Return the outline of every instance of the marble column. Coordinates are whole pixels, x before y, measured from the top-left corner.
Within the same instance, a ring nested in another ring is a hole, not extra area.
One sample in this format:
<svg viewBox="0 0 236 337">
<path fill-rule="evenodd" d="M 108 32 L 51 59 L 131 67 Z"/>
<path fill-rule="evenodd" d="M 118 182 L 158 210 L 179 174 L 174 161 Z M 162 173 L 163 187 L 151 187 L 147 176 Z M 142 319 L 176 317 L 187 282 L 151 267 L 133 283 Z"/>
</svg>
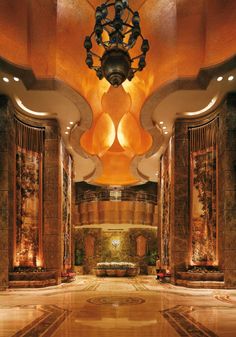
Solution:
<svg viewBox="0 0 236 337">
<path fill-rule="evenodd" d="M 43 198 L 44 223 L 43 240 L 44 266 L 48 269 L 53 269 L 58 271 L 58 281 L 60 284 L 60 275 L 62 268 L 62 253 L 63 249 L 62 244 L 62 222 L 61 215 L 62 217 L 61 204 L 61 176 L 59 153 L 59 146 L 60 142 L 59 131 L 59 124 L 54 120 L 50 120 L 45 126 L 45 145 L 44 168 Z"/>
<path fill-rule="evenodd" d="M 222 245 L 220 245 L 220 264 L 224 270 L 225 282 L 225 288 L 236 288 L 236 206 L 236 94 L 233 93 L 228 95 L 226 100 L 220 113 L 220 122 L 219 165 L 219 236 L 222 241 L 223 239 Z"/>
<path fill-rule="evenodd" d="M 177 120 L 174 127 L 173 146 L 173 158 L 174 162 L 173 173 L 174 177 L 172 190 L 171 219 L 171 240 L 170 244 L 171 254 L 171 261 L 172 281 L 174 282 L 176 272 L 184 270 L 188 264 L 189 254 L 189 188 L 188 179 L 189 165 L 188 142 L 188 123 L 180 120 Z"/>
<path fill-rule="evenodd" d="M 8 240 L 13 230 L 13 178 L 14 162 L 12 159 L 14 156 L 14 136 L 13 117 L 8 107 L 8 98 L 5 96 L 0 96 L 0 290 L 8 287 L 9 254 L 10 249 L 12 240 Z"/>
</svg>

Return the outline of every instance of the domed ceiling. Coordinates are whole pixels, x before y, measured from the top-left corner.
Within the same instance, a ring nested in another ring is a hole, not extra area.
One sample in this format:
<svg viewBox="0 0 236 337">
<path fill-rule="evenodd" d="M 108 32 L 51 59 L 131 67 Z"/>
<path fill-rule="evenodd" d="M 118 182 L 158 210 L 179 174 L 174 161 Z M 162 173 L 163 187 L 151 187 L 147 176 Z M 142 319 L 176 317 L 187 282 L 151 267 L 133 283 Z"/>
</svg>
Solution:
<svg viewBox="0 0 236 337">
<path fill-rule="evenodd" d="M 87 68 L 85 63 L 84 38 L 93 31 L 95 8 L 103 2 L 99 0 L 73 0 L 15 1 L 1 0 L 0 5 L 0 76 L 9 78 L 9 83 L 1 80 L 0 91 L 9 95 L 17 108 L 25 114 L 38 113 L 37 118 L 58 118 L 64 140 L 75 161 L 75 178 L 98 184 L 123 185 L 136 184 L 148 180 L 155 180 L 158 173 L 158 160 L 171 134 L 174 120 L 178 117 L 193 117 L 206 113 L 217 106 L 228 91 L 236 89 L 234 79 L 227 81 L 230 76 L 236 77 L 235 69 L 236 65 L 236 2 L 228 0 L 200 0 L 196 1 L 182 0 L 129 0 L 129 6 L 134 10 L 138 10 L 141 18 L 141 27 L 143 35 L 149 40 L 150 50 L 147 56 L 147 67 L 141 72 L 137 73 L 131 82 L 127 81 L 118 88 L 114 88 L 105 80 L 99 81 L 94 72 Z M 223 81 L 217 81 L 218 76 L 223 76 Z M 17 83 L 12 77 L 20 78 Z"/>
</svg>

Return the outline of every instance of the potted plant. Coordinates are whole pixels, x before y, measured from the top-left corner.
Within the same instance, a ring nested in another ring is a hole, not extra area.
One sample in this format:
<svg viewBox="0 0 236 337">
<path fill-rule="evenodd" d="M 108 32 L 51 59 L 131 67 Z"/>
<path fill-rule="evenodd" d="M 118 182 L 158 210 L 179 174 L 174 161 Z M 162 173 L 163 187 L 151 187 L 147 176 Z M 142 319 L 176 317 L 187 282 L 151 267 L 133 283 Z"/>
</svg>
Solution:
<svg viewBox="0 0 236 337">
<path fill-rule="evenodd" d="M 158 257 L 157 251 L 153 251 L 153 253 L 152 251 L 148 257 L 148 275 L 156 275 L 156 265 L 157 255 Z"/>
<path fill-rule="evenodd" d="M 84 251 L 81 249 L 76 248 L 75 251 L 75 268 L 74 268 L 75 270 L 78 275 L 83 275 L 83 265 Z"/>
</svg>

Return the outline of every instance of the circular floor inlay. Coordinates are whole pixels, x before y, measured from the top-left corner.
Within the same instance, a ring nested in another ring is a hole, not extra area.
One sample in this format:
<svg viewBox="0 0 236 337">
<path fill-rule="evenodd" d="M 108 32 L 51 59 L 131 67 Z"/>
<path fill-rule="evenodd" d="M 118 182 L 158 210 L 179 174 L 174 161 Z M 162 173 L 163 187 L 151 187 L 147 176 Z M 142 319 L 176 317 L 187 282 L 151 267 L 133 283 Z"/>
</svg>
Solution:
<svg viewBox="0 0 236 337">
<path fill-rule="evenodd" d="M 116 306 L 125 305 L 136 305 L 144 303 L 145 301 L 144 299 L 136 297 L 130 297 L 114 296 L 110 296 L 108 297 L 96 297 L 88 299 L 87 302 L 97 305 L 112 305 Z"/>
</svg>

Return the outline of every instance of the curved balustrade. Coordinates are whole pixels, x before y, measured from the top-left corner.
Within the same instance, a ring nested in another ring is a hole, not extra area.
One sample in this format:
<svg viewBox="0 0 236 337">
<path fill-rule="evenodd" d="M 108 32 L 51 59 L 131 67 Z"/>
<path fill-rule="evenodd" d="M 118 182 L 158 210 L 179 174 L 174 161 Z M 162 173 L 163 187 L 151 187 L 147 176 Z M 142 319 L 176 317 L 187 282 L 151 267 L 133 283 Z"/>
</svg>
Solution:
<svg viewBox="0 0 236 337">
<path fill-rule="evenodd" d="M 146 225 L 157 226 L 157 221 L 158 217 L 157 212 L 157 206 L 153 203 L 145 201 L 119 201 L 115 202 L 110 200 L 106 201 L 98 200 L 82 201 L 78 206 L 79 212 L 79 224 L 81 225 L 114 223 L 112 224 L 142 224 Z"/>
<path fill-rule="evenodd" d="M 134 192 L 136 191 L 122 190 L 114 190 L 105 189 L 103 190 L 97 191 L 93 191 L 89 190 L 81 193 L 78 193 L 76 199 L 76 203 L 79 204 L 83 202 L 100 201 L 141 201 L 149 203 L 156 204 L 157 202 L 157 195 L 148 193 L 144 191 L 140 191 Z"/>
</svg>

